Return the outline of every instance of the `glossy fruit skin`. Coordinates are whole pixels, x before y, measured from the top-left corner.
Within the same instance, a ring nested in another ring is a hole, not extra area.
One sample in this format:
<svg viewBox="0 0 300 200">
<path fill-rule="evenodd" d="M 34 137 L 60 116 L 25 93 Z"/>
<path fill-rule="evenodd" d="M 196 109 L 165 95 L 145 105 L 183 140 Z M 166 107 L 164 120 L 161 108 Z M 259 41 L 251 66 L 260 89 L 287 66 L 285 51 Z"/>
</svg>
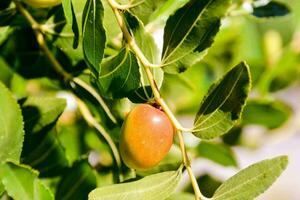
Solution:
<svg viewBox="0 0 300 200">
<path fill-rule="evenodd" d="M 61 0 L 23 0 L 25 3 L 33 7 L 38 8 L 45 8 L 55 6 L 61 4 Z"/>
<path fill-rule="evenodd" d="M 158 164 L 166 155 L 169 151 L 172 145 L 173 141 L 174 133 L 174 129 L 169 119 L 164 112 L 150 105 L 146 104 L 140 104 L 133 109 L 128 115 L 122 127 L 120 142 L 120 151 L 122 159 L 127 166 L 134 169 L 145 169 L 150 168 Z"/>
</svg>

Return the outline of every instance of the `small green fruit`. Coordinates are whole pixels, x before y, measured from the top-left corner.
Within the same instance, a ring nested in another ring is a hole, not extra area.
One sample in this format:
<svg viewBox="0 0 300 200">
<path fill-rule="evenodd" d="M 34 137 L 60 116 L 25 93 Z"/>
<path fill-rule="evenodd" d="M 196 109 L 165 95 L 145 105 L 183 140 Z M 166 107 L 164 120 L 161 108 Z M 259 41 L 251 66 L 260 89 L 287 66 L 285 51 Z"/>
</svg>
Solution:
<svg viewBox="0 0 300 200">
<path fill-rule="evenodd" d="M 166 155 L 169 151 L 173 143 L 174 129 L 169 119 L 164 112 L 150 105 L 146 104 L 140 104 L 133 109 L 128 115 L 123 125 L 121 133 L 120 146 L 120 151 L 122 159 L 127 166 L 131 168 L 138 169 L 143 169 L 150 168 L 158 164 Z"/>
</svg>

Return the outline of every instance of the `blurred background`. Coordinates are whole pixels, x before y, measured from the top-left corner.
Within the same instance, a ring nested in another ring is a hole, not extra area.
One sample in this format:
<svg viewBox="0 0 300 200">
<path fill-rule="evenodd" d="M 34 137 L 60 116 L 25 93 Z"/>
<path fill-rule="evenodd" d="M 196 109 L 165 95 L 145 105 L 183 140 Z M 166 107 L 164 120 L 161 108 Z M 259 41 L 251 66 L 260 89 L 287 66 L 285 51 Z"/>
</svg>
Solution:
<svg viewBox="0 0 300 200">
<path fill-rule="evenodd" d="M 199 103 L 213 81 L 221 76 L 230 68 L 242 60 L 246 61 L 250 67 L 252 78 L 252 88 L 250 97 L 246 106 L 240 123 L 220 140 L 216 140 L 212 142 L 198 144 L 197 140 L 187 134 L 185 138 L 190 147 L 196 147 L 198 155 L 209 159 L 200 158 L 193 162 L 193 168 L 200 177 L 198 182 L 204 189 L 206 194 L 210 196 L 219 183 L 234 175 L 238 170 L 258 161 L 280 155 L 289 155 L 289 165 L 282 175 L 272 187 L 257 199 L 264 200 L 280 200 L 285 199 L 298 200 L 300 196 L 300 117 L 300 9 L 300 0 L 287 0 L 283 2 L 291 8 L 293 14 L 283 17 L 263 19 L 250 16 L 232 15 L 224 20 L 221 32 L 217 36 L 214 44 L 203 61 L 189 69 L 184 73 L 179 75 L 180 81 L 174 76 L 165 76 L 165 81 L 170 83 L 163 85 L 164 96 L 168 96 L 168 102 L 176 112 L 182 116 L 180 121 L 191 127 L 193 123 L 193 116 L 197 111 Z M 188 176 L 186 175 L 181 188 L 187 187 Z M 243 7 L 248 9 L 248 4 L 245 0 Z M 226 149 L 231 146 L 231 150 Z"/>
</svg>

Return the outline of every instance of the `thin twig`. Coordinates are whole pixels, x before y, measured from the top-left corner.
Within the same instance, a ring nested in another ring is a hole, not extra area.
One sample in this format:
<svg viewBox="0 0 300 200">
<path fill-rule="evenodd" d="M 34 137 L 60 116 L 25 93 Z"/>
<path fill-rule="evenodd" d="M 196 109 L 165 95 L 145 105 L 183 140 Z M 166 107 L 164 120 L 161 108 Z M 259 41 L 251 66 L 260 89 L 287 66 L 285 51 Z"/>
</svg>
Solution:
<svg viewBox="0 0 300 200">
<path fill-rule="evenodd" d="M 89 85 L 80 79 L 78 78 L 73 78 L 72 81 L 73 82 L 83 88 L 87 91 L 97 100 L 104 110 L 109 118 L 110 118 L 113 123 L 117 124 L 117 121 L 113 114 L 111 113 L 110 109 L 105 102 L 101 96 Z"/>
<path fill-rule="evenodd" d="M 78 78 L 73 78 L 72 75 L 65 71 L 61 65 L 56 59 L 51 52 L 47 46 L 43 33 L 43 29 L 41 25 L 38 23 L 36 21 L 31 15 L 22 5 L 19 1 L 15 0 L 14 1 L 14 2 L 18 11 L 22 14 L 31 26 L 34 31 L 36 38 L 37 41 L 39 46 L 51 63 L 56 72 L 61 76 L 64 80 L 73 82 L 85 89 L 88 92 L 97 100 L 113 123 L 117 123 L 116 119 L 113 115 L 103 99 L 102 98 L 93 88 Z"/>
<path fill-rule="evenodd" d="M 18 11 L 22 14 L 31 26 L 35 34 L 37 42 L 39 46 L 49 60 L 53 66 L 54 70 L 65 80 L 69 80 L 73 77 L 71 75 L 64 70 L 60 64 L 53 55 L 47 46 L 42 32 L 41 31 L 40 26 L 31 15 L 22 5 L 19 1 L 15 0 L 14 1 L 14 2 Z"/>
<path fill-rule="evenodd" d="M 121 160 L 120 155 L 118 151 L 118 149 L 107 131 L 106 131 L 104 127 L 99 124 L 95 119 L 88 108 L 84 102 L 83 102 L 78 98 L 76 98 L 79 110 L 80 110 L 83 117 L 88 124 L 93 127 L 101 134 L 108 144 L 109 145 L 112 152 L 115 160 L 118 167 L 119 173 L 120 182 L 124 181 L 123 180 L 121 170 Z"/>
</svg>

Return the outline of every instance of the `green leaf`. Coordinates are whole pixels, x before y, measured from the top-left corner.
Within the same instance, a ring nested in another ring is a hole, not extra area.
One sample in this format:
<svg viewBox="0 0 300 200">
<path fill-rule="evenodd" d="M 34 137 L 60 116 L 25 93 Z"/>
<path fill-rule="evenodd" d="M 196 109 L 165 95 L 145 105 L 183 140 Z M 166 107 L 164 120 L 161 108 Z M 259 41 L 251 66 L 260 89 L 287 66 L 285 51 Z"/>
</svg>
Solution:
<svg viewBox="0 0 300 200">
<path fill-rule="evenodd" d="M 40 176 L 46 177 L 49 176 L 54 176 L 60 174 L 63 170 L 69 166 L 64 150 L 57 138 L 56 135 L 55 123 L 65 108 L 66 104 L 65 100 L 53 97 L 29 97 L 23 102 L 22 107 L 22 112 L 24 117 L 25 127 L 25 136 L 24 145 L 22 153 L 22 162 L 28 164 L 34 168 L 40 171 Z"/>
<path fill-rule="evenodd" d="M 271 1 L 265 5 L 256 7 L 254 6 L 253 12 L 252 14 L 257 17 L 261 18 L 268 17 L 276 17 L 288 15 L 290 12 L 290 8 L 288 7 L 284 4 L 276 1 Z"/>
<path fill-rule="evenodd" d="M 169 198 L 166 199 L 169 200 L 195 200 L 195 196 L 193 194 L 189 193 L 176 193 L 172 194 Z"/>
<path fill-rule="evenodd" d="M 153 200 L 162 199 L 167 199 L 176 188 L 181 177 L 182 171 L 181 167 L 176 171 L 170 171 L 152 175 L 148 176 L 137 181 L 126 183 L 117 184 L 109 186 L 98 188 L 92 191 L 89 195 L 89 200 L 110 200 L 133 199 Z"/>
<path fill-rule="evenodd" d="M 81 161 L 75 162 L 71 169 L 67 171 L 67 172 L 62 178 L 57 186 L 56 197 L 55 199 L 62 199 L 66 200 L 71 199 L 69 200 L 78 199 L 87 199 L 88 193 L 93 189 L 96 187 L 96 178 L 94 173 L 91 167 L 86 160 L 82 160 Z"/>
<path fill-rule="evenodd" d="M 129 10 L 135 15 L 145 24 L 149 23 L 150 17 L 154 12 L 156 10 L 162 6 L 165 0 L 134 0 L 133 3 L 134 4 L 139 4 Z"/>
<path fill-rule="evenodd" d="M 159 50 L 155 43 L 155 42 L 151 34 L 148 33 L 144 28 L 143 24 L 137 17 L 132 14 L 128 12 L 124 13 L 127 24 L 127 28 L 128 27 L 135 41 L 149 62 L 155 64 L 159 63 Z M 152 91 L 149 92 L 147 89 L 148 86 L 150 86 L 146 73 L 143 67 L 140 67 L 141 81 L 141 87 L 137 89 L 134 93 L 139 96 L 144 97 L 146 96 L 146 101 L 150 100 L 152 95 Z M 162 69 L 160 68 L 152 68 L 151 70 L 155 80 L 158 87 L 159 89 L 161 86 L 163 81 L 164 73 Z"/>
<path fill-rule="evenodd" d="M 0 140 L 0 162 L 4 161 L 8 159 L 16 161 L 20 161 L 19 160 L 21 154 L 24 135 L 23 124 L 23 120 L 20 108 L 13 96 L 7 88 L 0 81 Z"/>
<path fill-rule="evenodd" d="M 244 169 L 235 175 L 225 182 L 218 188 L 213 197 L 212 200 L 252 200 L 260 194 L 264 192 L 268 188 L 269 188 L 286 167 L 288 163 L 288 160 L 286 156 L 280 156 L 275 158 L 262 161 L 258 163 L 252 165 Z"/>
<path fill-rule="evenodd" d="M 244 109 L 242 116 L 242 124 L 246 125 L 249 124 L 255 124 L 264 126 L 271 129 L 278 128 L 288 120 L 292 113 L 292 111 L 290 107 L 282 102 L 278 101 L 265 101 L 253 100 L 248 102 Z"/>
<path fill-rule="evenodd" d="M 27 134 L 26 132 L 24 143 L 21 159 L 22 163 L 28 164 L 29 165 L 40 172 L 40 177 L 51 177 L 56 176 L 61 174 L 69 167 L 69 163 L 64 149 L 57 137 L 56 128 L 52 128 L 50 131 L 46 129 L 34 134 Z"/>
<path fill-rule="evenodd" d="M 76 18 L 75 11 L 73 5 L 72 0 L 62 0 L 62 3 L 64 12 L 67 22 L 68 23 L 72 25 L 72 30 L 74 34 L 73 48 L 77 48 L 78 47 L 79 37 L 79 30 Z"/>
<path fill-rule="evenodd" d="M 123 48 L 117 55 L 104 61 L 102 64 L 102 71 L 98 80 L 98 86 L 103 95 L 108 98 L 113 98 L 111 97 L 120 98 L 125 97 L 131 92 L 135 90 L 139 87 L 140 80 L 140 76 L 138 63 L 136 58 L 134 54 L 127 48 Z"/>
<path fill-rule="evenodd" d="M 71 9 L 74 10 L 75 17 L 74 15 L 72 18 L 73 19 L 72 23 L 68 19 L 72 13 L 68 12 L 68 16 L 65 14 L 63 9 L 59 9 L 46 21 L 45 27 L 48 27 L 49 31 L 45 32 L 46 35 L 54 40 L 53 45 L 60 49 L 72 59 L 74 63 L 84 59 L 82 44 L 82 33 L 80 30 L 78 33 L 78 37 L 79 43 L 76 49 L 73 48 L 76 43 L 76 39 L 74 34 L 75 22 L 76 17 L 77 26 L 82 28 L 82 18 L 83 8 L 85 4 L 85 1 L 79 0 L 72 0 L 72 5 Z M 68 4 L 64 9 L 67 9 L 70 5 Z M 65 3 L 70 0 L 65 0 Z M 64 7 L 64 1 L 63 4 Z"/>
<path fill-rule="evenodd" d="M 149 22 L 150 20 L 151 24 L 158 24 L 165 23 L 170 15 L 172 14 L 179 8 L 186 4 L 189 0 L 166 0 L 163 5 L 159 6 L 150 16 Z"/>
<path fill-rule="evenodd" d="M 83 48 L 84 56 L 90 68 L 96 77 L 98 77 L 101 71 L 100 66 L 101 61 L 103 57 L 106 39 L 105 31 L 103 25 L 103 6 L 100 0 L 87 0 L 83 13 L 82 36 L 83 34 Z"/>
<path fill-rule="evenodd" d="M 221 23 L 221 19 L 225 14 L 230 4 L 230 0 L 204 0 L 200 1 L 196 0 L 191 0 L 184 6 L 175 12 L 167 21 L 164 31 L 164 40 L 162 58 L 162 63 L 168 66 L 164 67 L 165 72 L 173 73 L 184 72 L 188 66 L 189 67 L 202 58 L 205 54 L 205 50 L 212 45 L 214 37 L 219 30 Z"/>
<path fill-rule="evenodd" d="M 202 141 L 197 147 L 197 154 L 201 157 L 209 159 L 224 166 L 237 166 L 237 164 L 233 151 L 227 146 L 223 144 L 220 144 Z"/>
<path fill-rule="evenodd" d="M 64 110 L 66 106 L 66 102 L 65 99 L 58 98 L 52 97 L 32 97 L 34 96 L 27 98 L 22 104 L 22 113 L 24 117 L 25 126 L 25 130 L 26 134 L 29 133 L 35 133 L 40 131 L 44 128 L 51 125 L 55 124 L 55 123 Z"/>
<path fill-rule="evenodd" d="M 48 188 L 46 188 L 38 178 L 38 173 L 27 166 L 15 164 L 15 163 L 8 162 L 0 164 L 0 179 L 5 188 L 5 189 L 9 196 L 16 200 L 33 200 L 37 199 L 48 200 L 53 200 L 54 198 L 52 194 Z"/>
<path fill-rule="evenodd" d="M 239 120 L 241 113 L 242 109 L 244 105 L 250 89 L 250 75 L 248 67 L 245 63 L 242 62 L 229 71 L 224 77 L 212 86 L 210 90 L 206 96 L 203 100 L 194 122 L 194 127 L 193 134 L 198 137 L 204 139 L 210 139 L 224 134 L 232 128 L 235 123 Z"/>
</svg>

